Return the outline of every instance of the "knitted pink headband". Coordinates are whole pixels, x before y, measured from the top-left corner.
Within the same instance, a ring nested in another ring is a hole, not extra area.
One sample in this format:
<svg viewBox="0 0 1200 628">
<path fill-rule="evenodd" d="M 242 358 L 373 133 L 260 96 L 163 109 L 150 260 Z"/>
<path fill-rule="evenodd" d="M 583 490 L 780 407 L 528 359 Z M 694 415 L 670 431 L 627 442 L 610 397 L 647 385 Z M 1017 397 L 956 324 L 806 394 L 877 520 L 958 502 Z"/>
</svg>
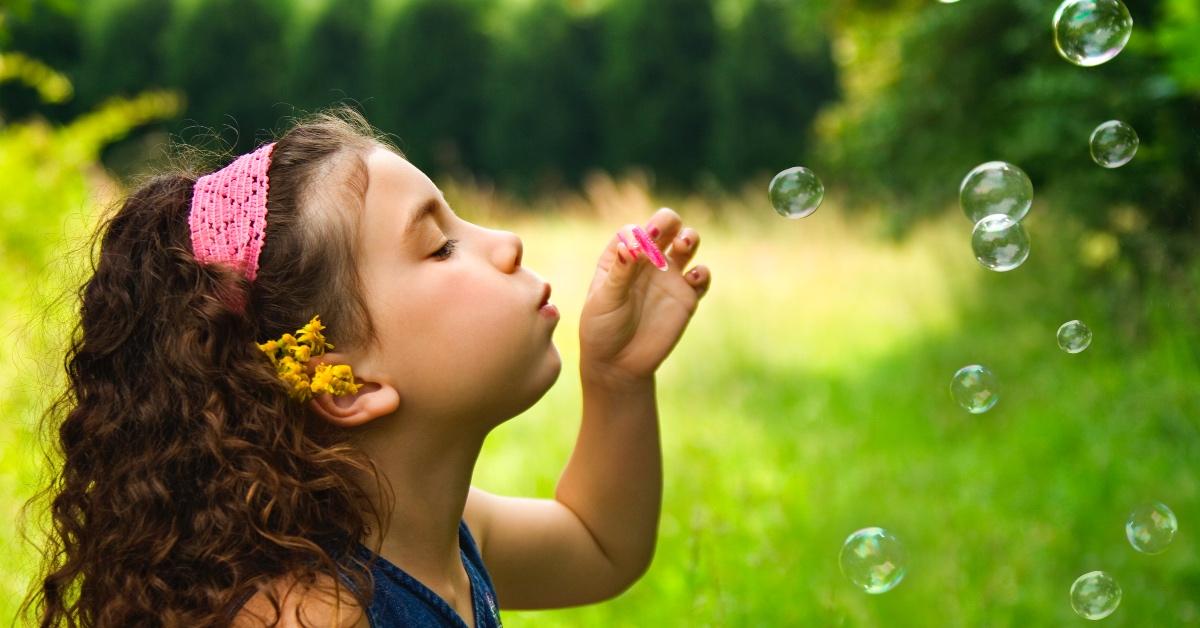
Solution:
<svg viewBox="0 0 1200 628">
<path fill-rule="evenodd" d="M 259 254 L 264 240 L 269 182 L 267 174 L 275 142 L 272 142 L 241 156 L 219 171 L 200 177 L 194 185 L 189 216 L 189 224 L 194 255 L 202 263 L 227 263 L 235 265 L 252 283 L 257 275 Z"/>
</svg>

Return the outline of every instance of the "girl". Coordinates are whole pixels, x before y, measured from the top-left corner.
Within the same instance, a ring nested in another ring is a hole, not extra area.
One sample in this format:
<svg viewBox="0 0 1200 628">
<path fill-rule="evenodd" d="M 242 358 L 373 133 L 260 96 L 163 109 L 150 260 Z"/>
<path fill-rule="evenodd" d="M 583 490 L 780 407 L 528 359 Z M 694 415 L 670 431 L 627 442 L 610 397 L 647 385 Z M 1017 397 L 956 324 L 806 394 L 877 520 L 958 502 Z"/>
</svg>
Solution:
<svg viewBox="0 0 1200 628">
<path fill-rule="evenodd" d="M 653 214 L 637 242 L 618 233 L 601 253 L 579 324 L 583 413 L 578 441 L 551 500 L 503 497 L 469 486 L 473 468 L 488 431 L 536 403 L 561 373 L 561 360 L 550 338 L 559 314 L 548 302 L 550 287 L 522 264 L 522 239 L 511 233 L 478 226 L 456 216 L 436 186 L 354 110 L 343 108 L 310 116 L 273 142 L 202 178 L 185 172 L 154 177 L 131 194 L 100 230 L 94 273 L 80 290 L 80 317 L 66 361 L 69 386 L 50 408 L 63 454 L 62 470 L 48 488 L 53 528 L 40 583 L 22 607 L 37 605 L 41 625 L 134 626 L 499 626 L 498 608 L 531 609 L 578 605 L 612 598 L 635 582 L 651 563 L 660 508 L 661 475 L 654 374 L 681 336 L 711 280 L 703 265 L 686 272 L 700 240 L 669 208 Z M 667 273 L 648 268 L 661 247 Z"/>
</svg>

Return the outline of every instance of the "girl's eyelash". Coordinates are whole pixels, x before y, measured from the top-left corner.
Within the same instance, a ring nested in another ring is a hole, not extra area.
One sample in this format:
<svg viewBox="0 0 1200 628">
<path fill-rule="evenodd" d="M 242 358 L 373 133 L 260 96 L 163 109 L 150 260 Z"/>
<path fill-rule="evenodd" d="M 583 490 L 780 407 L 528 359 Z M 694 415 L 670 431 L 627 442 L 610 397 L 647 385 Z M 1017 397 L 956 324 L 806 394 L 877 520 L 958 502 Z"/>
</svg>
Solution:
<svg viewBox="0 0 1200 628">
<path fill-rule="evenodd" d="M 459 241 L 454 239 L 449 239 L 445 244 L 434 253 L 434 257 L 441 259 L 445 259 L 450 257 L 455 248 L 455 246 Z"/>
</svg>

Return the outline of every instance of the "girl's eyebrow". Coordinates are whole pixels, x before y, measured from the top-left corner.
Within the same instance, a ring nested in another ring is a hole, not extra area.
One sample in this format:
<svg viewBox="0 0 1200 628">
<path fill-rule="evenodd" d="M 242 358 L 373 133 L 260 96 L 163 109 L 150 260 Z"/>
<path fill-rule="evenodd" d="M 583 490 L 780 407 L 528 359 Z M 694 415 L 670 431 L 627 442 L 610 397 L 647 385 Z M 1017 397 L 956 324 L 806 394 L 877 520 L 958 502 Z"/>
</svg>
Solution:
<svg viewBox="0 0 1200 628">
<path fill-rule="evenodd" d="M 438 198 L 432 197 L 425 201 L 412 213 L 407 222 L 402 233 L 402 237 L 407 238 L 420 222 L 429 216 L 435 213 L 439 207 L 440 203 Z"/>
</svg>

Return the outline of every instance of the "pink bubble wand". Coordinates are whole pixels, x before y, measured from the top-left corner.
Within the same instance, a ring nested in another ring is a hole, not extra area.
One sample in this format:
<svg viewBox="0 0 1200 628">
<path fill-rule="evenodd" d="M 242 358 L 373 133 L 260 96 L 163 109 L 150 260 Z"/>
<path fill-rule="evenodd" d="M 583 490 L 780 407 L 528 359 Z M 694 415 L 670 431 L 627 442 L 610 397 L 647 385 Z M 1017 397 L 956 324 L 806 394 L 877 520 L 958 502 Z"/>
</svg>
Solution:
<svg viewBox="0 0 1200 628">
<path fill-rule="evenodd" d="M 622 233 L 618 230 L 618 237 L 633 254 L 636 260 L 637 250 L 641 250 L 656 268 L 662 271 L 668 271 L 668 263 L 665 257 L 646 232 L 640 226 L 634 226 L 631 231 L 637 243 L 631 246 Z"/>
</svg>

